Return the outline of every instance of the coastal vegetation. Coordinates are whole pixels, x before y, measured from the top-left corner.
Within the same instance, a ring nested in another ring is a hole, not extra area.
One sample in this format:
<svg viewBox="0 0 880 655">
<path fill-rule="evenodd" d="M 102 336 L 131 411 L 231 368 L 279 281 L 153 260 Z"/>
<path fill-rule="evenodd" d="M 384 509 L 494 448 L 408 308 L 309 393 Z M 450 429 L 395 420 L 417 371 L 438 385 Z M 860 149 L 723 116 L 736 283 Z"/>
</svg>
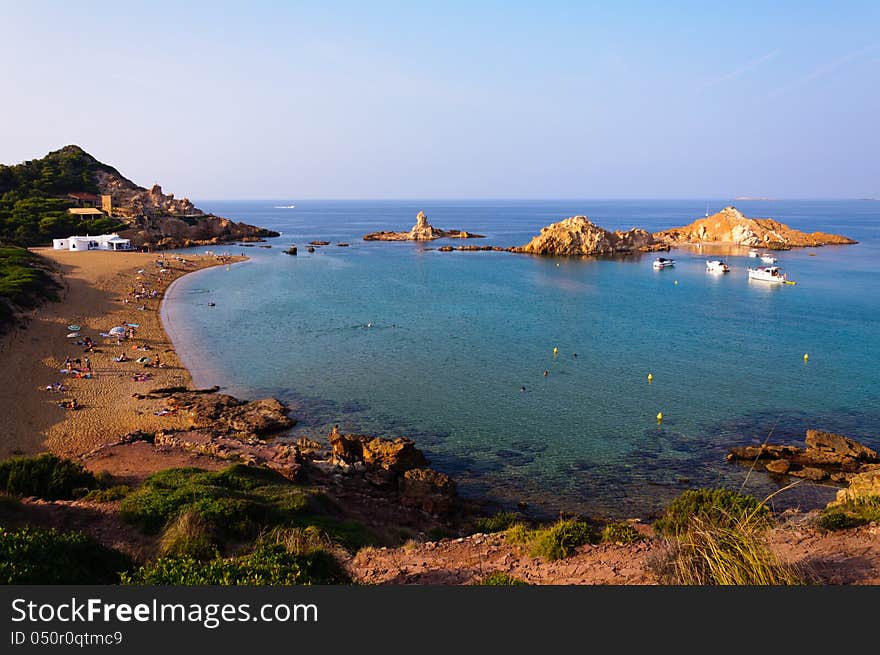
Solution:
<svg viewBox="0 0 880 655">
<path fill-rule="evenodd" d="M 842 503 L 832 505 L 824 509 L 818 523 L 823 528 L 833 531 L 856 527 L 874 522 L 880 523 L 880 496 L 867 496 L 848 500 Z"/>
<path fill-rule="evenodd" d="M 598 542 L 598 536 L 591 526 L 584 521 L 572 519 L 558 521 L 548 526 L 532 528 L 522 523 L 517 524 L 507 530 L 506 537 L 510 543 L 524 547 L 532 557 L 538 557 L 553 561 L 565 558 L 573 554 L 578 547 L 590 543 Z"/>
<path fill-rule="evenodd" d="M 522 521 L 521 515 L 511 512 L 500 512 L 491 516 L 485 517 L 480 517 L 474 521 L 474 532 L 483 533 L 493 533 L 505 531 Z"/>
<path fill-rule="evenodd" d="M 15 529 L 0 528 L 0 584 L 111 584 L 119 582 L 120 573 L 130 568 L 130 561 L 124 554 L 101 545 L 92 538 L 80 532 L 60 532 L 54 529 L 46 530 L 27 527 Z"/>
<path fill-rule="evenodd" d="M 139 585 L 278 585 L 321 584 L 338 584 L 348 582 L 349 578 L 332 554 L 324 550 L 316 550 L 303 554 L 291 553 L 282 544 L 260 544 L 250 553 L 234 557 L 212 559 L 206 562 L 189 556 L 175 557 L 160 557 L 138 568 L 130 573 L 123 573 L 121 580 L 123 584 Z"/>
<path fill-rule="evenodd" d="M 668 538 L 666 552 L 653 563 L 657 573 L 663 583 L 682 585 L 790 585 L 803 583 L 800 573 L 793 568 L 782 564 L 766 544 L 765 534 L 772 525 L 772 515 L 766 505 L 750 496 L 724 489 L 689 489 L 669 504 L 662 517 L 654 523 L 655 532 Z"/>
<path fill-rule="evenodd" d="M 266 468 L 234 464 L 218 473 L 194 468 L 170 469 L 153 474 L 137 489 L 125 497 L 121 504 L 121 514 L 124 519 L 139 526 L 148 534 L 156 534 L 183 514 L 190 514 L 200 519 L 218 542 L 254 538 L 263 531 L 279 527 L 304 528 L 311 526 L 324 531 L 333 541 L 352 549 L 375 543 L 377 538 L 362 524 L 337 517 L 333 502 L 322 494 L 306 487 L 292 483 L 278 473 Z"/>
<path fill-rule="evenodd" d="M 0 165 L 0 239 L 26 246 L 48 243 L 52 238 L 65 237 L 75 233 L 100 234 L 125 227 L 118 219 L 104 216 L 77 216 L 67 212 L 74 205 L 66 196 L 70 193 L 99 193 L 96 177 L 98 170 L 120 176 L 117 170 L 100 162 L 77 146 L 66 146 L 43 157 L 15 165 Z"/>
<path fill-rule="evenodd" d="M 602 543 L 622 544 L 624 545 L 636 543 L 644 539 L 643 535 L 635 528 L 631 525 L 625 522 L 616 522 L 607 525 L 602 529 L 601 538 Z"/>
<path fill-rule="evenodd" d="M 710 525 L 721 528 L 738 526 L 746 517 L 750 524 L 769 524 L 771 514 L 768 508 L 751 496 L 720 488 L 687 490 L 669 504 L 662 515 L 653 525 L 655 531 L 662 536 L 678 536 L 689 531 L 695 519 Z"/>
<path fill-rule="evenodd" d="M 0 332 L 11 322 L 18 311 L 35 307 L 43 301 L 57 299 L 58 284 L 56 283 L 46 262 L 24 248 L 2 244 L 2 238 L 0 238 Z"/>
<path fill-rule="evenodd" d="M 0 492 L 16 496 L 33 496 L 47 500 L 73 499 L 84 495 L 91 490 L 100 487 L 98 479 L 80 464 L 49 453 L 45 453 L 32 457 L 16 457 L 0 462 Z"/>
<path fill-rule="evenodd" d="M 496 571 L 483 578 L 480 584 L 486 586 L 527 586 L 528 583 L 505 572 L 501 571 Z"/>
</svg>

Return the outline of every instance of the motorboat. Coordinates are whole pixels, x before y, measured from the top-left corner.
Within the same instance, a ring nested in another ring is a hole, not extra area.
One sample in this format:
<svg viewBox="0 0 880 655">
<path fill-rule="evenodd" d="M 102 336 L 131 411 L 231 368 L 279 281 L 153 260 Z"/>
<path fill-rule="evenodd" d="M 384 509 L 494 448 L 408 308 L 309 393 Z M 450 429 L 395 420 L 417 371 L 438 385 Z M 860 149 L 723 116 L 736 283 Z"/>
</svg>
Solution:
<svg viewBox="0 0 880 655">
<path fill-rule="evenodd" d="M 764 281 L 772 283 L 778 283 L 782 284 L 787 282 L 786 276 L 778 266 L 769 266 L 765 267 L 752 268 L 748 268 L 748 275 L 749 279 L 752 279 Z"/>
<path fill-rule="evenodd" d="M 707 272 L 716 273 L 727 273 L 730 269 L 728 265 L 722 260 L 707 260 L 706 263 L 706 268 Z"/>
<path fill-rule="evenodd" d="M 675 260 L 663 257 L 659 257 L 653 261 L 653 268 L 658 270 L 669 267 L 673 267 L 675 263 Z"/>
<path fill-rule="evenodd" d="M 748 256 L 756 258 L 760 256 L 759 250 L 751 249 L 748 252 Z"/>
<path fill-rule="evenodd" d="M 760 258 L 763 263 L 769 264 L 773 264 L 777 263 L 777 258 L 769 254 L 765 253 L 760 255 Z"/>
</svg>

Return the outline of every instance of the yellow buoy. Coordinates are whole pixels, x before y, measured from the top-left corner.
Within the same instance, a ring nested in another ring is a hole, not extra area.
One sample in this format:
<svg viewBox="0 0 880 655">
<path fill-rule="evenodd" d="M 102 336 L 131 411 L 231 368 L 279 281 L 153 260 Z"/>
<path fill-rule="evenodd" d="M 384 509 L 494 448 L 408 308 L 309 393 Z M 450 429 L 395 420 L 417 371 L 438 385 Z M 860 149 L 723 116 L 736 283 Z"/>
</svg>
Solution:
<svg viewBox="0 0 880 655">
<path fill-rule="evenodd" d="M 808 353 L 805 353 L 803 356 L 803 358 L 805 362 L 809 360 L 809 356 Z"/>
<path fill-rule="evenodd" d="M 656 418 L 658 423 L 662 422 L 663 418 L 663 416 L 662 412 L 659 412 Z"/>
<path fill-rule="evenodd" d="M 650 384 L 653 380 L 653 376 L 652 373 L 648 373 L 647 378 L 647 379 Z"/>
<path fill-rule="evenodd" d="M 558 354 L 558 348 L 556 347 L 554 347 L 552 353 L 553 351 L 553 355 L 555 358 Z"/>
</svg>

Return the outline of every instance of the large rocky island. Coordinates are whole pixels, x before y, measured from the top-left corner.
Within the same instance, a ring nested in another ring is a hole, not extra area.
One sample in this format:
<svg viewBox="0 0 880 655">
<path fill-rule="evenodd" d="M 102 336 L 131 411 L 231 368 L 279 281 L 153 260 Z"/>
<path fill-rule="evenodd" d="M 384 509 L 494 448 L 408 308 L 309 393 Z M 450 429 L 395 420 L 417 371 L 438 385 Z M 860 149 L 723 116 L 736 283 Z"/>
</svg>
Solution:
<svg viewBox="0 0 880 655">
<path fill-rule="evenodd" d="M 43 157 L 12 166 L 0 165 L 0 237 L 24 245 L 38 245 L 74 234 L 98 234 L 113 231 L 130 240 L 133 247 L 170 248 L 216 244 L 238 240 L 255 241 L 266 237 L 279 236 L 277 232 L 205 213 L 188 199 L 164 193 L 158 184 L 147 190 L 126 178 L 115 168 L 99 161 L 77 145 L 68 145 Z"/>
<path fill-rule="evenodd" d="M 657 241 L 652 234 L 641 228 L 634 228 L 630 230 L 612 232 L 592 223 L 586 216 L 573 216 L 542 228 L 541 232 L 528 243 L 522 246 L 511 248 L 511 252 L 548 255 L 575 256 L 624 254 L 668 249 L 665 243 Z"/>
<path fill-rule="evenodd" d="M 429 223 L 424 212 L 420 211 L 417 216 L 415 225 L 407 232 L 384 231 L 371 233 L 364 236 L 363 240 L 400 241 L 424 241 L 442 238 L 484 238 L 484 235 L 475 234 L 462 230 L 443 230 L 435 227 Z"/>
<path fill-rule="evenodd" d="M 673 246 L 710 242 L 773 249 L 787 249 L 793 247 L 811 247 L 827 245 L 840 245 L 857 243 L 847 237 L 820 232 L 806 233 L 769 218 L 748 218 L 733 206 L 728 206 L 716 214 L 697 220 L 686 226 L 654 233 L 654 238 Z"/>
</svg>

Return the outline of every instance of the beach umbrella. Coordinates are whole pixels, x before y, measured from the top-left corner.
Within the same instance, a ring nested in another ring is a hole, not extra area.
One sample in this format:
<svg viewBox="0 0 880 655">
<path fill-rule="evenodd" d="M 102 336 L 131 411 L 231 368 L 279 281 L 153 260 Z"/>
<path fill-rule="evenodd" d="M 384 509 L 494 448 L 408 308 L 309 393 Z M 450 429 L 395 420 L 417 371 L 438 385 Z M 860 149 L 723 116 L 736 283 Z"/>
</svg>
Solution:
<svg viewBox="0 0 880 655">
<path fill-rule="evenodd" d="M 126 335 L 126 328 L 122 326 L 115 326 L 109 330 L 107 334 L 114 335 Z"/>
<path fill-rule="evenodd" d="M 78 331 L 82 328 L 80 326 L 75 324 L 70 324 L 72 325 L 68 325 L 68 330 L 74 331 Z"/>
</svg>

